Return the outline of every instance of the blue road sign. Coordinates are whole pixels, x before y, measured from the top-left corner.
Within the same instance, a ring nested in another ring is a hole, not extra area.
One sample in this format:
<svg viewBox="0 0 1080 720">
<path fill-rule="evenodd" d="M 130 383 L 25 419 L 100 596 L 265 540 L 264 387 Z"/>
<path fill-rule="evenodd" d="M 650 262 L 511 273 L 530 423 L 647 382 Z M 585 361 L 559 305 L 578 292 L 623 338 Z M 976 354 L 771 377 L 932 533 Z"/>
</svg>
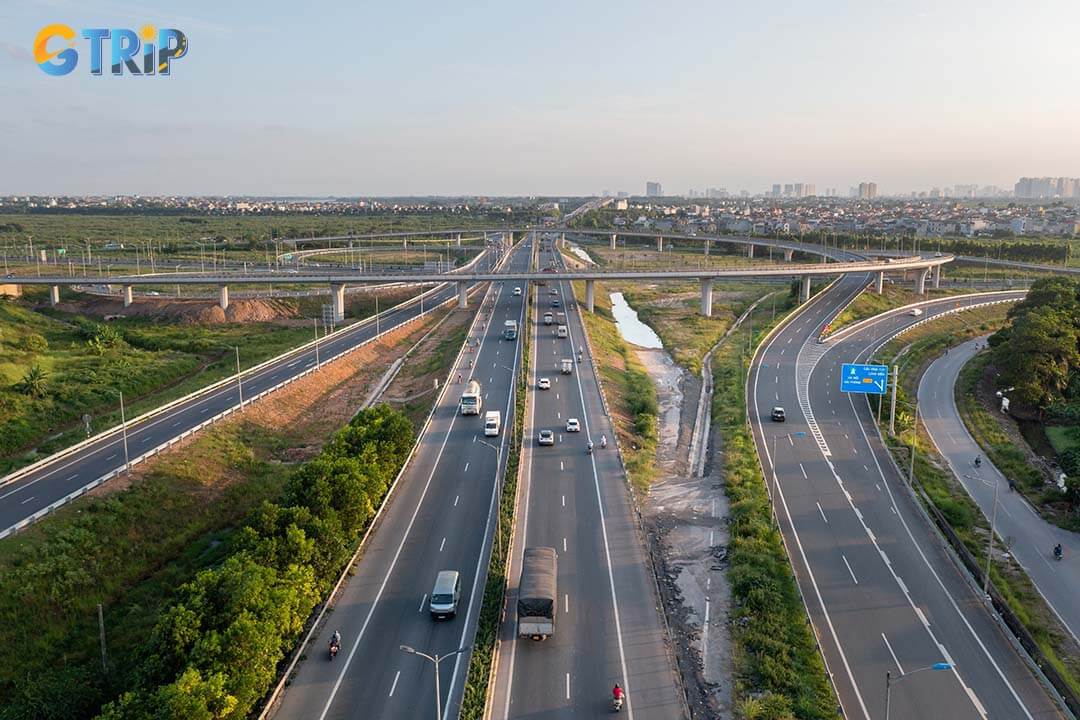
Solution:
<svg viewBox="0 0 1080 720">
<path fill-rule="evenodd" d="M 889 366 L 861 364 L 849 364 L 845 363 L 842 367 L 841 384 L 841 392 L 848 392 L 878 394 L 883 394 L 887 393 Z"/>
</svg>

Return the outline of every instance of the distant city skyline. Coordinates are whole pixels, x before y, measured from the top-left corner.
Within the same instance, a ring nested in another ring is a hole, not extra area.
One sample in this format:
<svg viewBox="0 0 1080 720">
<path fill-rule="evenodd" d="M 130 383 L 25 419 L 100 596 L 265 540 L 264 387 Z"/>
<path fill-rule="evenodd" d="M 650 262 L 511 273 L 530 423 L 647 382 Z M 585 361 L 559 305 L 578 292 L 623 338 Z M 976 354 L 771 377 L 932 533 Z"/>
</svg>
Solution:
<svg viewBox="0 0 1080 720">
<path fill-rule="evenodd" d="M 1058 0 L 986 8 L 973 0 L 730 6 L 703 2 L 679 10 L 638 0 L 616 4 L 556 2 L 543 8 L 515 3 L 449 6 L 439 3 L 306 6 L 271 0 L 257 7 L 206 2 L 128 6 L 105 0 L 45 0 L 0 6 L 0 95 L 7 111 L 0 119 L 0 193 L 334 195 L 592 195 L 604 187 L 639 194 L 651 178 L 671 193 L 693 188 L 765 193 L 774 183 L 803 182 L 845 193 L 871 178 L 882 196 L 967 183 L 1011 188 L 1019 177 L 1073 177 L 1080 168 L 1080 94 L 1067 91 L 1080 56 L 1072 31 L 1080 22 L 1080 4 Z M 139 26 L 147 22 L 184 31 L 191 48 L 169 77 L 49 76 L 34 65 L 32 43 L 38 29 L 55 21 L 77 27 Z"/>
</svg>

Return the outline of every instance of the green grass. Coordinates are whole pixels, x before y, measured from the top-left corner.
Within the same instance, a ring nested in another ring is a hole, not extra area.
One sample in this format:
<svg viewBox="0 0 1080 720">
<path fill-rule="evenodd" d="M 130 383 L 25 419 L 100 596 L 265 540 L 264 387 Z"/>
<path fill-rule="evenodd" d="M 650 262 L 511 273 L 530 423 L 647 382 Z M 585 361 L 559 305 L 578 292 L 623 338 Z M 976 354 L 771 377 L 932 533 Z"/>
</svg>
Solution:
<svg viewBox="0 0 1080 720">
<path fill-rule="evenodd" d="M 609 296 L 602 283 L 598 283 L 595 289 L 595 313 L 583 313 L 586 329 L 592 346 L 594 361 L 603 384 L 628 475 L 633 487 L 638 491 L 646 491 L 656 477 L 657 425 L 658 402 L 655 387 L 644 366 L 619 334 L 612 315 Z M 575 298 L 585 297 L 583 283 L 574 283 Z"/>
<path fill-rule="evenodd" d="M 964 289 L 951 288 L 935 290 L 928 288 L 925 295 L 917 295 L 912 288 L 892 283 L 886 283 L 880 295 L 872 289 L 864 291 L 831 322 L 829 328 L 830 332 L 834 332 L 843 327 L 898 307 L 949 295 L 968 291 Z"/>
<path fill-rule="evenodd" d="M 1045 426 L 1044 431 L 1055 452 L 1059 455 L 1072 448 L 1080 447 L 1080 434 L 1078 434 L 1076 426 Z"/>
</svg>

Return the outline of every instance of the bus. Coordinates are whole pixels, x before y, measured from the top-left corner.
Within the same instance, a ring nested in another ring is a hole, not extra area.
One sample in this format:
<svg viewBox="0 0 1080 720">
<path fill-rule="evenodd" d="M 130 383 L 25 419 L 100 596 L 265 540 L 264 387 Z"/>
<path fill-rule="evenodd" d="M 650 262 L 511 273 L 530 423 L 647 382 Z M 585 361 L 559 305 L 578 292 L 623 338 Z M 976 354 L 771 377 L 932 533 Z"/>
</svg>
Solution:
<svg viewBox="0 0 1080 720">
<path fill-rule="evenodd" d="M 477 415 L 481 414 L 482 404 L 482 389 L 480 383 L 475 380 L 470 380 L 461 396 L 460 405 L 460 411 L 462 415 Z"/>
</svg>

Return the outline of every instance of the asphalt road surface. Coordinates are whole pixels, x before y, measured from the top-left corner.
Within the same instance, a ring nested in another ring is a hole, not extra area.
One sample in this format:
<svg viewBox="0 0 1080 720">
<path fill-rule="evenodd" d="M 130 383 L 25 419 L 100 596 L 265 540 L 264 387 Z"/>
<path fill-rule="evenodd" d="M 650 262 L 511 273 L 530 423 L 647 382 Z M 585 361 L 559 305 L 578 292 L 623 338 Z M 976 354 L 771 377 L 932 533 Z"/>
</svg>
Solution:
<svg viewBox="0 0 1080 720">
<path fill-rule="evenodd" d="M 491 718 L 580 718 L 609 716 L 611 690 L 617 681 L 629 694 L 624 711 L 628 718 L 683 719 L 685 713 L 652 576 L 634 517 L 634 510 L 613 440 L 613 429 L 603 405 L 594 366 L 578 314 L 564 306 L 573 299 L 569 283 L 552 280 L 539 287 L 532 328 L 534 335 L 522 458 L 524 470 L 520 487 L 507 608 L 500 636 Z M 554 636 L 544 641 L 516 638 L 516 593 L 524 547 L 554 547 L 558 554 L 558 606 Z M 567 312 L 568 338 L 556 338 L 555 327 L 537 322 L 547 310 Z M 555 445 L 538 447 L 536 438 L 542 428 L 555 432 Z M 563 357 L 575 360 L 573 374 L 561 374 L 559 365 Z M 578 418 L 581 432 L 566 432 L 569 418 Z M 550 390 L 537 389 L 538 377 L 550 379 Z M 546 265 L 552 254 L 543 252 L 539 264 Z M 608 439 L 607 449 L 599 448 L 602 435 Z M 592 454 L 585 452 L 590 438 L 595 448 Z M 557 309 L 550 305 L 555 297 L 563 304 Z M 582 349 L 582 362 L 577 363 L 577 350 Z"/>
<path fill-rule="evenodd" d="M 1059 718 L 1057 707 L 982 604 L 976 590 L 957 567 L 926 520 L 878 438 L 867 399 L 839 392 L 840 363 L 861 361 L 897 328 L 973 300 L 950 298 L 926 306 L 921 319 L 895 312 L 833 342 L 817 343 L 819 329 L 870 279 L 866 275 L 847 276 L 811 300 L 809 306 L 764 343 L 755 357 L 748 383 L 751 424 L 792 562 L 847 718 L 885 718 L 886 673 L 892 673 L 891 714 L 892 719 Z M 769 422 L 773 405 L 786 406 L 788 423 Z M 953 664 L 950 670 L 922 670 L 942 661 Z"/>
<path fill-rule="evenodd" d="M 57 458 L 14 482 L 0 486 L 0 533 L 64 497 L 125 465 L 125 451 L 122 433 L 113 432 L 73 453 Z M 133 458 L 178 436 L 209 418 L 239 405 L 239 389 L 234 382 L 201 394 L 188 401 L 142 422 L 129 424 L 127 432 L 128 455 Z M 314 348 L 289 354 L 259 371 L 244 377 L 242 389 L 245 398 L 250 398 L 316 365 L 316 354 Z M 372 320 L 359 323 L 319 344 L 319 362 L 326 362 L 365 342 L 376 335 L 376 323 Z M 399 309 L 382 312 L 377 329 L 383 331 L 409 321 L 421 313 L 421 303 L 415 302 Z M 457 296 L 455 287 L 451 284 L 426 297 L 422 305 L 426 309 Z"/>
<path fill-rule="evenodd" d="M 499 476 L 507 455 L 509 405 L 519 361 L 520 342 L 501 339 L 504 320 L 523 321 L 524 295 L 514 296 L 514 283 L 493 283 L 473 325 L 469 339 L 480 341 L 461 357 L 463 382 L 450 384 L 441 396 L 431 421 L 354 573 L 342 590 L 325 625 L 315 637 L 275 713 L 275 718 L 337 719 L 430 717 L 435 711 L 435 677 L 432 663 L 399 650 L 401 644 L 425 653 L 444 655 L 471 644 L 482 599 L 495 514 Z M 461 598 L 456 618 L 436 621 L 430 617 L 428 603 L 437 573 L 443 569 L 461 572 Z M 440 695 L 445 717 L 457 717 L 469 655 L 463 652 L 440 666 Z M 494 409 L 502 412 L 503 424 L 499 436 L 484 437 L 483 416 L 461 416 L 458 411 L 459 396 L 469 378 L 480 381 L 484 395 L 482 412 Z M 530 246 L 524 242 L 510 258 L 507 269 L 528 267 Z M 343 642 L 337 659 L 330 662 L 327 651 L 330 635 L 339 629 Z"/>
<path fill-rule="evenodd" d="M 1075 638 L 1080 628 L 1080 567 L 1080 536 L 1045 522 L 1019 493 L 1009 491 L 1008 481 L 982 452 L 962 421 L 956 406 L 954 389 L 960 370 L 986 342 L 985 338 L 969 341 L 953 348 L 930 365 L 921 379 L 918 394 L 920 413 L 928 433 L 956 476 L 989 520 L 994 514 L 995 490 L 997 494 L 996 534 L 1026 571 L 1042 595 Z M 1066 552 L 1062 561 L 1054 560 L 1052 548 L 1060 542 Z M 981 465 L 975 468 L 974 459 L 982 455 Z"/>
</svg>

